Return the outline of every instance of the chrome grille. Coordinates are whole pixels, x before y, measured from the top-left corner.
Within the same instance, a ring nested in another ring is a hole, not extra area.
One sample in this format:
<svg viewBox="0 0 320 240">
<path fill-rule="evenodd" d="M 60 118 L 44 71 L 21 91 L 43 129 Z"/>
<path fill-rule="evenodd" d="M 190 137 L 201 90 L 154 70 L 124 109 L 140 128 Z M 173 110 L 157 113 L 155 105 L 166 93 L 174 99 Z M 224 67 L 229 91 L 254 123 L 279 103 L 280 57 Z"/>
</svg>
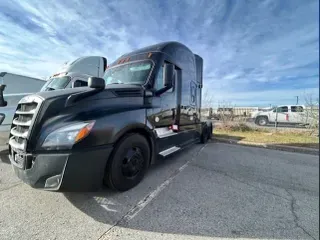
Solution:
<svg viewBox="0 0 320 240">
<path fill-rule="evenodd" d="M 10 136 L 9 143 L 12 148 L 16 150 L 22 150 L 22 151 L 26 149 L 27 139 L 30 133 L 34 119 L 39 108 L 42 100 L 37 96 L 31 95 L 32 96 L 27 96 L 20 100 L 12 122 L 12 127 L 10 131 Z"/>
</svg>

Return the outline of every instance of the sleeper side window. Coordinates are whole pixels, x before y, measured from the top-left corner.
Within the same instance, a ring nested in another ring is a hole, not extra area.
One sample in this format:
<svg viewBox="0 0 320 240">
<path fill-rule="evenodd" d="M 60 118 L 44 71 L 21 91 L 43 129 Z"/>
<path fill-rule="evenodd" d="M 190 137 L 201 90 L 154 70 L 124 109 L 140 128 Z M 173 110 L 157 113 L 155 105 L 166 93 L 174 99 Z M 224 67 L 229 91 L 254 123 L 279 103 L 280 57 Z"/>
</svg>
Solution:
<svg viewBox="0 0 320 240">
<path fill-rule="evenodd" d="M 162 87 L 163 89 L 163 65 L 159 70 L 159 71 L 156 77 L 155 76 L 155 81 L 154 88 L 157 90 L 161 89 Z M 174 81 L 173 86 L 173 87 L 166 91 L 166 93 L 171 92 L 173 92 L 174 87 L 175 83 Z M 177 73 L 175 70 L 175 77 Z"/>
</svg>

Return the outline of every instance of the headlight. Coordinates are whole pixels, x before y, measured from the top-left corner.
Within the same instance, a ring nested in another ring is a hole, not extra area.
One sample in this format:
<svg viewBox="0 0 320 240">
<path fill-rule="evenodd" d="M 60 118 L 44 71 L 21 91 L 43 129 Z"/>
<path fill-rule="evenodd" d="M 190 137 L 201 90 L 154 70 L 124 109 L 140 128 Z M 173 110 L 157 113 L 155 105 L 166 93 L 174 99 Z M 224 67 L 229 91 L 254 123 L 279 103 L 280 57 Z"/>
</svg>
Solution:
<svg viewBox="0 0 320 240">
<path fill-rule="evenodd" d="M 42 145 L 42 147 L 46 148 L 47 149 L 71 149 L 73 145 L 88 136 L 93 127 L 95 122 L 93 121 L 91 122 L 86 122 L 78 123 L 66 126 L 58 129 L 49 134 L 46 138 Z"/>
</svg>

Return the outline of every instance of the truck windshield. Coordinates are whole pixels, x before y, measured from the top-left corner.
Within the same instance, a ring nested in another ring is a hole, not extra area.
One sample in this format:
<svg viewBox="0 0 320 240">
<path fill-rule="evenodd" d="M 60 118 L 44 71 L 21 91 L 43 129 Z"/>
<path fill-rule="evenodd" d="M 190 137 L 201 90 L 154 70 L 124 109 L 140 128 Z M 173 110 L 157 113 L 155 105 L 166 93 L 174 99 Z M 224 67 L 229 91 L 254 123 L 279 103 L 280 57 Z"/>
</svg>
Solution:
<svg viewBox="0 0 320 240">
<path fill-rule="evenodd" d="M 68 76 L 62 76 L 64 77 L 59 77 L 53 78 L 47 81 L 47 83 L 42 87 L 41 91 L 47 91 L 54 90 L 63 89 L 67 86 L 70 81 L 70 77 Z"/>
<path fill-rule="evenodd" d="M 146 61 L 142 62 L 134 62 L 122 65 L 116 66 L 106 70 L 104 77 L 106 84 L 106 85 L 111 84 L 137 84 L 141 85 L 144 84 L 148 77 L 152 67 L 152 62 L 150 61 Z"/>
</svg>

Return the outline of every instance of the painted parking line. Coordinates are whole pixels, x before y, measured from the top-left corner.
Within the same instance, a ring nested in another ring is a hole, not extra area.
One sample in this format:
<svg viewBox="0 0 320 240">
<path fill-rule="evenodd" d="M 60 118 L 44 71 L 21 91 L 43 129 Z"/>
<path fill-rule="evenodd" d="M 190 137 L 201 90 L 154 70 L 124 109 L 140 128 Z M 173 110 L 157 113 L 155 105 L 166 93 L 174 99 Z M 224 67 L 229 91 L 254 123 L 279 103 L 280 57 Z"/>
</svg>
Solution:
<svg viewBox="0 0 320 240">
<path fill-rule="evenodd" d="M 99 239 L 101 239 L 105 237 L 112 229 L 122 222 L 126 222 L 131 220 L 140 212 L 154 199 L 175 179 L 190 163 L 191 162 L 196 158 L 207 145 L 206 143 L 202 148 L 193 155 L 193 157 L 180 167 L 165 181 L 161 184 L 154 190 L 149 193 L 143 198 L 134 206 L 118 221 L 110 228 L 104 233 L 103 233 Z"/>
</svg>

